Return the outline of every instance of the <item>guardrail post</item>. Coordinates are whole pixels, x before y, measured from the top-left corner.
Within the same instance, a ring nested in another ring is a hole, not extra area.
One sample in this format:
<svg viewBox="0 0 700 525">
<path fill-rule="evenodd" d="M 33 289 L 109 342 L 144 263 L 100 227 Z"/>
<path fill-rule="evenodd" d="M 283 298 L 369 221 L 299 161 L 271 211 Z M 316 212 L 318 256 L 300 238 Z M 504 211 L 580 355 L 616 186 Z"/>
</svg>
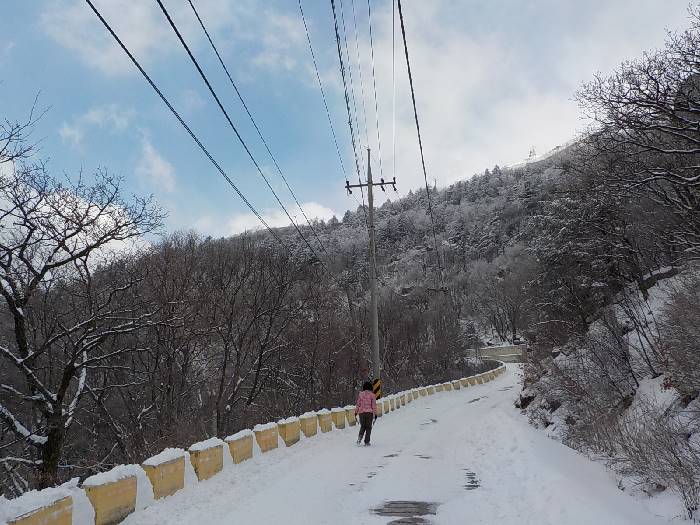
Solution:
<svg viewBox="0 0 700 525">
<path fill-rule="evenodd" d="M 309 438 L 316 435 L 318 431 L 318 420 L 316 412 L 308 412 L 300 416 L 300 421 L 301 431 L 304 433 L 305 437 Z"/>
<path fill-rule="evenodd" d="M 276 423 L 268 423 L 266 424 L 262 424 L 256 425 L 253 429 L 256 439 L 256 441 L 262 453 L 265 453 L 278 447 L 278 439 L 279 435 L 278 426 Z"/>
<path fill-rule="evenodd" d="M 151 483 L 153 489 L 154 499 L 159 499 L 173 494 L 184 487 L 185 459 L 183 450 L 179 449 L 166 449 L 161 453 L 146 460 L 142 466 Z"/>
<path fill-rule="evenodd" d="M 238 464 L 253 457 L 253 434 L 252 430 L 246 429 L 238 432 L 226 438 L 225 441 L 227 444 L 234 464 Z"/>
<path fill-rule="evenodd" d="M 87 479 L 83 484 L 85 492 L 93 507 L 95 514 L 95 525 L 112 525 L 120 522 L 135 511 L 137 488 L 137 478 L 133 474 L 113 481 L 101 482 L 99 474 Z"/>
<path fill-rule="evenodd" d="M 331 418 L 335 428 L 340 429 L 345 429 L 345 420 L 346 418 L 345 413 L 345 409 L 341 408 L 333 408 L 331 411 Z"/>
<path fill-rule="evenodd" d="M 60 498 L 49 504 L 34 509 L 21 515 L 11 518 L 7 521 L 8 525 L 72 525 L 72 496 L 59 497 Z"/>
</svg>

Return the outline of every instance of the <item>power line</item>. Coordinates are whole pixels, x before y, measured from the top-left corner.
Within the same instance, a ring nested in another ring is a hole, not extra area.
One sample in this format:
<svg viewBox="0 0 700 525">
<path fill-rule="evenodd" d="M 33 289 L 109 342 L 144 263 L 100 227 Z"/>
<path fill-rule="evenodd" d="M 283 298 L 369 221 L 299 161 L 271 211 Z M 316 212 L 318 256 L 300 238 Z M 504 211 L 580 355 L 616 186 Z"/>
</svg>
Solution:
<svg viewBox="0 0 700 525">
<path fill-rule="evenodd" d="M 382 155 L 380 131 L 379 119 L 378 100 L 376 84 L 375 67 L 372 26 L 372 18 L 370 0 L 367 0 L 368 14 L 369 36 L 371 55 L 371 59 L 373 86 L 375 106 L 376 130 L 378 145 L 378 150 L 380 173 L 381 178 L 383 178 L 383 168 Z"/>
<path fill-rule="evenodd" d="M 345 72 L 345 68 L 342 51 L 341 42 L 335 4 L 335 0 L 331 0 L 331 4 L 333 16 L 337 50 L 342 83 L 344 90 L 344 97 L 348 118 L 348 124 L 350 131 L 352 145 L 358 177 L 360 173 L 359 168 L 359 163 L 357 153 L 357 143 L 352 118 L 352 113 L 350 107 L 350 99 Z"/>
<path fill-rule="evenodd" d="M 108 31 L 159 97 L 165 104 L 217 170 L 233 189 L 245 204 L 259 220 L 273 237 L 291 254 L 291 250 L 281 239 L 249 201 L 209 152 L 200 140 L 176 110 L 129 50 L 94 5 L 91 0 L 85 0 L 88 5 Z"/>
<path fill-rule="evenodd" d="M 395 53 L 395 36 L 396 0 L 392 0 L 392 176 L 396 176 L 396 82 Z"/>
<path fill-rule="evenodd" d="M 343 46 L 345 50 L 345 55 L 347 59 L 347 65 L 350 88 L 350 92 L 355 123 L 355 127 L 358 131 L 360 129 L 359 118 L 354 87 L 353 72 L 350 56 L 347 34 L 347 28 L 345 20 L 343 0 L 339 0 L 342 28 Z M 356 150 L 355 154 L 360 160 L 359 165 L 362 172 L 364 172 L 363 157 Z M 359 144 L 359 136 L 358 138 L 357 150 L 361 152 L 361 144 Z M 363 199 L 364 201 L 364 194 L 362 191 Z"/>
<path fill-rule="evenodd" d="M 328 105 L 315 54 L 312 43 L 301 0 L 298 1 L 298 2 L 310 52 L 323 102 L 327 118 L 331 131 L 338 157 L 346 182 L 348 182 L 348 177 L 346 172 L 335 129 Z M 353 197 L 359 207 L 361 206 L 365 215 L 365 223 L 366 221 L 366 207 L 364 203 L 364 193 L 362 205 L 353 194 Z"/>
<path fill-rule="evenodd" d="M 361 183 L 361 177 L 357 152 L 357 144 L 354 127 L 352 121 L 352 114 L 350 108 L 350 101 L 345 72 L 345 68 L 344 63 L 341 45 L 341 40 L 339 30 L 338 20 L 336 11 L 335 0 L 331 0 L 331 4 L 333 17 L 337 51 L 339 60 L 339 64 L 344 92 L 345 103 L 348 116 L 348 123 L 350 130 L 351 139 L 353 150 L 355 157 L 356 168 L 358 177 L 358 182 Z M 367 221 L 366 213 L 366 209 L 363 207 L 365 214 L 365 218 Z M 363 204 L 364 206 L 364 194 L 363 196 Z"/>
<path fill-rule="evenodd" d="M 259 173 L 299 235 L 302 240 L 311 251 L 312 255 L 320 261 L 321 260 L 285 207 L 244 140 L 235 126 L 212 86 L 181 34 L 161 0 L 156 0 L 162 11 L 179 40 L 210 92 L 234 133 L 243 147 Z"/>
<path fill-rule="evenodd" d="M 423 173 L 428 201 L 428 209 L 431 220 L 432 232 L 437 259 L 441 279 L 442 281 L 442 267 L 440 257 L 440 253 L 436 238 L 434 217 L 433 216 L 432 204 L 428 182 L 423 149 L 416 103 L 415 95 L 409 57 L 404 20 L 401 3 L 401 0 L 397 0 L 399 14 L 406 61 L 409 81 L 414 112 L 414 116 L 418 139 Z"/>
<path fill-rule="evenodd" d="M 298 3 L 309 47 L 321 94 L 328 121 L 343 174 L 346 181 L 348 180 L 347 172 L 343 160 L 334 126 L 332 120 L 321 78 L 319 71 L 315 54 L 311 40 L 303 9 L 301 0 L 298 0 Z"/>
<path fill-rule="evenodd" d="M 253 116 L 241 94 L 211 37 L 192 1 L 193 0 L 187 0 L 193 11 L 210 44 L 229 80 L 257 133 L 259 137 L 266 149 L 278 172 L 318 242 L 322 250 L 327 254 L 325 247 L 298 199 L 287 180 Z"/>
<path fill-rule="evenodd" d="M 366 142 L 369 147 L 367 119 L 365 105 L 365 98 L 363 77 L 362 70 L 359 47 L 359 35 L 354 0 L 351 0 L 351 4 L 353 17 L 353 22 L 355 33 L 355 39 L 356 57 L 358 65 L 358 69 L 360 80 L 361 96 Z"/>
</svg>

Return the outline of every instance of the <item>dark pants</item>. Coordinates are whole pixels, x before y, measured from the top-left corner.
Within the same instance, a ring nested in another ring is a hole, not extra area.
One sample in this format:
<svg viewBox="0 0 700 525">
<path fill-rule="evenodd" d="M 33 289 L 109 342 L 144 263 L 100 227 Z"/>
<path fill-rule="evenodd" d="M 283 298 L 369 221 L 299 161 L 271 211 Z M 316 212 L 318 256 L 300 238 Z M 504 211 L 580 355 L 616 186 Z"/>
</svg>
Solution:
<svg viewBox="0 0 700 525">
<path fill-rule="evenodd" d="M 364 440 L 365 444 L 369 444 L 372 427 L 373 419 L 374 415 L 371 413 L 359 413 L 360 427 L 358 441 L 361 441 L 364 434 Z"/>
</svg>

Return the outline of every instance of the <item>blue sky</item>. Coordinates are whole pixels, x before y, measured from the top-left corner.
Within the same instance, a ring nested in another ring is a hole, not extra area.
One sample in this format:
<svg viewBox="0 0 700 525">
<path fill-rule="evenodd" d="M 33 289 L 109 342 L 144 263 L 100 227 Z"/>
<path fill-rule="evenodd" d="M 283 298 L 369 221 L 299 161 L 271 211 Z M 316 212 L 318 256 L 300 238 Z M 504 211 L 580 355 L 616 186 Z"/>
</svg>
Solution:
<svg viewBox="0 0 700 525">
<path fill-rule="evenodd" d="M 679 0 L 532 0 L 403 0 L 429 177 L 442 186 L 493 166 L 520 163 L 533 146 L 539 154 L 567 141 L 585 126 L 571 97 L 581 82 L 662 44 L 666 30 L 685 27 L 687 2 Z M 225 235 L 256 226 L 256 221 L 113 42 L 83 0 L 6 1 L 0 21 L 0 118 L 23 119 L 38 92 L 40 107 L 51 107 L 36 130 L 51 172 L 71 177 L 103 168 L 123 177 L 128 193 L 152 194 L 168 213 L 167 230 L 195 228 L 205 234 Z M 357 205 L 343 190 L 344 180 L 320 96 L 296 0 L 196 0 L 196 4 L 234 78 L 307 214 L 325 218 Z M 276 226 L 286 222 L 273 198 L 229 128 L 153 0 L 95 0 L 97 6 L 251 202 Z M 421 185 L 422 180 L 402 49 L 397 48 L 396 120 L 392 119 L 391 0 L 371 0 L 383 172 L 386 179 L 395 171 L 402 194 Z M 293 202 L 235 96 L 185 0 L 164 1 L 209 76 L 232 117 L 285 204 Z M 346 170 L 356 180 L 337 60 L 330 0 L 303 1 Z M 361 146 L 373 148 L 375 177 L 380 175 L 365 0 L 354 0 L 359 32 L 359 54 L 363 74 L 367 127 L 363 117 L 353 27 L 349 41 L 359 114 Z M 347 23 L 352 19 L 351 0 L 343 0 Z M 396 131 L 396 165 L 391 151 L 394 122 Z"/>
</svg>

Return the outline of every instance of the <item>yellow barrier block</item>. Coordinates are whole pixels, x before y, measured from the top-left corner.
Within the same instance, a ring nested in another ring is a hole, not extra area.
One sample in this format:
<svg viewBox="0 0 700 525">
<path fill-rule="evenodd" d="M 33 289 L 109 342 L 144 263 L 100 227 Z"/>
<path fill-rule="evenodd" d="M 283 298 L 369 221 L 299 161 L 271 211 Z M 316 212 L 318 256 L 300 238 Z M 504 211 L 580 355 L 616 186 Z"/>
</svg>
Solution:
<svg viewBox="0 0 700 525">
<path fill-rule="evenodd" d="M 477 381 L 478 384 L 483 384 L 486 382 L 484 377 L 483 374 L 477 374 L 475 377 Z"/>
<path fill-rule="evenodd" d="M 141 465 L 146 473 L 151 483 L 153 490 L 154 498 L 159 499 L 173 494 L 184 487 L 185 459 L 183 449 L 166 449 L 159 454 L 148 459 Z"/>
<path fill-rule="evenodd" d="M 300 433 L 301 427 L 299 419 L 294 417 L 283 420 L 279 420 L 277 424 L 279 435 L 284 441 L 286 446 L 289 447 L 300 441 Z"/>
<path fill-rule="evenodd" d="M 376 404 L 376 408 L 377 408 L 376 412 L 378 417 L 382 417 L 384 412 L 383 409 L 383 402 L 379 400 L 378 400 Z"/>
<path fill-rule="evenodd" d="M 420 396 L 419 391 L 418 389 L 414 389 L 412 392 L 412 398 L 413 400 L 417 400 L 419 397 Z"/>
<path fill-rule="evenodd" d="M 461 384 L 459 380 L 453 380 L 451 383 L 452 388 L 453 390 L 457 390 L 461 388 Z"/>
<path fill-rule="evenodd" d="M 490 373 L 489 371 L 489 376 L 491 380 L 492 380 L 496 379 L 497 375 L 495 371 L 491 371 Z"/>
<path fill-rule="evenodd" d="M 345 414 L 345 410 L 341 408 L 333 408 L 331 411 L 331 418 L 335 428 L 340 429 L 345 429 L 345 421 L 346 417 Z"/>
<path fill-rule="evenodd" d="M 418 390 L 419 395 L 420 397 L 424 397 L 427 396 L 427 389 L 424 387 L 420 387 Z"/>
<path fill-rule="evenodd" d="M 227 437 L 225 441 L 228 445 L 231 456 L 234 464 L 238 464 L 253 457 L 253 431 L 246 429 Z"/>
<path fill-rule="evenodd" d="M 315 412 L 307 412 L 300 417 L 300 422 L 301 430 L 307 438 L 311 437 L 316 435 L 318 431 L 318 421 L 317 416 Z"/>
<path fill-rule="evenodd" d="M 355 426 L 357 422 L 355 411 L 355 406 L 351 405 L 345 406 L 345 418 L 346 416 L 348 426 Z M 377 403 L 378 410 L 380 405 Z M 381 413 L 377 414 L 381 416 Z"/>
<path fill-rule="evenodd" d="M 462 378 L 458 381 L 460 381 L 461 385 L 463 388 L 467 388 L 469 386 L 469 382 L 468 378 Z"/>
<path fill-rule="evenodd" d="M 269 423 L 263 424 L 256 425 L 253 429 L 256 439 L 256 441 L 262 453 L 265 453 L 277 448 L 279 435 L 278 426 L 276 423 Z"/>
<path fill-rule="evenodd" d="M 435 386 L 435 392 L 442 392 L 444 389 L 444 385 L 442 384 L 438 384 L 436 385 Z"/>
<path fill-rule="evenodd" d="M 453 389 L 453 387 L 451 383 L 447 382 L 443 384 L 444 391 L 452 391 Z"/>
<path fill-rule="evenodd" d="M 83 485 L 85 492 L 93 507 L 95 514 L 95 525 L 112 525 L 122 521 L 135 510 L 137 487 L 137 477 L 132 475 L 113 481 L 102 483 L 98 480 L 99 474 L 87 479 Z"/>
<path fill-rule="evenodd" d="M 396 398 L 393 396 L 391 396 L 389 400 L 390 401 L 391 411 L 396 410 Z"/>
<path fill-rule="evenodd" d="M 401 393 L 399 397 L 400 399 L 400 406 L 405 406 L 407 401 L 406 399 L 406 395 L 405 393 Z"/>
<path fill-rule="evenodd" d="M 330 431 L 333 429 L 332 422 L 331 412 L 326 409 L 323 409 L 317 412 L 318 422 L 321 432 L 325 433 Z"/>
<path fill-rule="evenodd" d="M 33 510 L 16 517 L 8 520 L 8 525 L 72 525 L 72 498 L 69 496 L 65 496 L 48 505 Z"/>
<path fill-rule="evenodd" d="M 435 386 L 431 385 L 431 386 L 426 387 L 426 391 L 428 395 L 433 395 L 436 391 Z"/>
<path fill-rule="evenodd" d="M 387 398 L 385 398 L 383 402 L 383 413 L 386 414 L 390 412 L 391 410 L 391 403 L 389 399 Z"/>
<path fill-rule="evenodd" d="M 467 378 L 470 386 L 476 386 L 478 383 L 476 376 L 471 376 Z"/>
<path fill-rule="evenodd" d="M 191 445 L 189 449 L 190 457 L 190 461 L 200 482 L 210 478 L 223 469 L 223 442 L 217 438 L 211 438 Z"/>
</svg>

